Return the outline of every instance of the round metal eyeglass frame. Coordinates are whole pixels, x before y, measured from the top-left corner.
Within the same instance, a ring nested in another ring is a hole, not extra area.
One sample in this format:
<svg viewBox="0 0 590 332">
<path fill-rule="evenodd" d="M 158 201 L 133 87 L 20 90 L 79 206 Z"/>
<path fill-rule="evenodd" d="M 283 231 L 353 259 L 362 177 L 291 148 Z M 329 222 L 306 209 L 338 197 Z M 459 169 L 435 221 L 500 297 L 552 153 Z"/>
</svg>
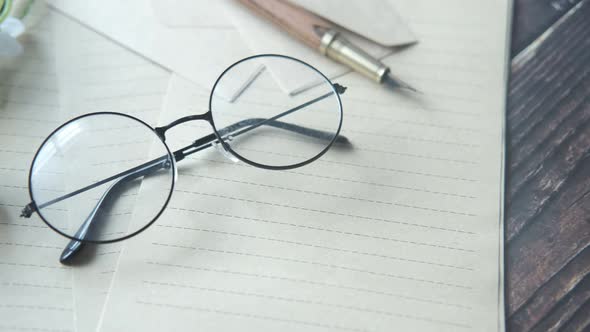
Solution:
<svg viewBox="0 0 590 332">
<path fill-rule="evenodd" d="M 223 71 L 214 84 L 209 99 L 209 109 L 203 114 L 184 116 L 164 126 L 153 128 L 143 121 L 130 115 L 114 112 L 97 112 L 85 114 L 72 119 L 55 129 L 43 142 L 36 152 L 30 167 L 28 181 L 29 193 L 31 202 L 22 209 L 21 217 L 29 218 L 35 211 L 46 225 L 59 234 L 71 240 L 62 254 L 62 261 L 75 254 L 81 247 L 85 243 L 103 244 L 116 242 L 128 239 L 142 232 L 153 224 L 160 216 L 166 208 L 172 196 L 176 179 L 176 162 L 180 161 L 189 155 L 207 148 L 220 144 L 224 150 L 230 153 L 241 161 L 256 167 L 272 170 L 283 170 L 297 168 L 308 164 L 316 160 L 326 153 L 335 142 L 348 143 L 347 138 L 340 135 L 343 115 L 340 94 L 345 93 L 346 87 L 331 82 L 327 77 L 314 67 L 298 59 L 283 55 L 273 54 L 261 54 L 245 58 L 236 62 Z M 33 168 L 38 155 L 52 136 L 68 125 L 83 118 L 102 114 L 106 114 L 122 116 L 134 120 L 150 129 L 159 137 L 166 149 L 167 155 L 150 161 L 62 196 L 40 205 L 35 202 L 32 187 Z M 224 128 L 218 129 L 215 125 L 211 110 L 211 105 L 215 89 L 220 80 L 229 70 L 245 61 L 262 57 L 277 57 L 295 61 L 308 67 L 326 80 L 331 85 L 332 91 L 267 119 L 248 119 L 240 121 Z M 92 213 L 80 227 L 75 236 L 69 235 L 52 225 L 39 210 L 44 207 L 58 202 L 116 179 L 116 184 L 112 185 L 98 202 L 95 210 L 100 206 L 108 194 L 119 182 L 123 182 L 141 177 L 163 167 L 173 167 L 170 191 L 162 207 L 152 220 L 138 230 L 119 238 L 104 240 L 94 240 L 86 238 L 94 216 Z M 227 144 L 225 132 L 230 132 L 234 137 L 262 125 L 267 125 L 286 130 L 310 137 L 329 140 L 325 148 L 316 155 L 302 162 L 284 166 L 274 166 L 257 163 L 242 156 L 234 150 Z M 279 121 L 281 117 L 297 111 L 330 96 L 336 96 L 340 113 L 338 126 L 335 134 Z M 187 121 L 203 120 L 208 122 L 213 129 L 213 133 L 197 139 L 192 143 L 173 152 L 169 148 L 165 141 L 165 133 L 170 129 Z M 171 165 L 166 163 L 167 159 L 171 161 Z"/>
<path fill-rule="evenodd" d="M 2 23 L 6 17 L 7 17 L 10 12 L 12 4 L 12 0 L 0 0 L 0 23 Z"/>
</svg>

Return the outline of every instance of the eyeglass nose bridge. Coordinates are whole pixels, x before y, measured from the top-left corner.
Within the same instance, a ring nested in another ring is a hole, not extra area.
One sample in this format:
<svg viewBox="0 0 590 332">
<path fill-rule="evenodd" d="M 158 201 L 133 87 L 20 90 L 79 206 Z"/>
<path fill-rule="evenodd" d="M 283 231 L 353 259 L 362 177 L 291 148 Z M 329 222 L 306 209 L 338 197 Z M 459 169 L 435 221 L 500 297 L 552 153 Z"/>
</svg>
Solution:
<svg viewBox="0 0 590 332">
<path fill-rule="evenodd" d="M 188 148 L 192 147 L 196 148 L 204 143 L 208 143 L 222 154 L 226 158 L 235 163 L 239 162 L 239 159 L 229 151 L 224 143 L 233 139 L 233 136 L 230 135 L 224 138 L 223 142 L 216 138 L 215 132 L 202 138 L 197 140 L 190 146 Z M 154 128 L 154 130 L 164 143 L 166 139 L 165 132 L 180 124 L 191 121 L 200 120 L 206 120 L 213 128 L 212 112 L 209 110 L 202 114 L 185 116 L 170 123 L 164 126 Z M 185 151 L 181 150 L 174 152 L 175 161 L 181 161 L 185 156 Z"/>
<path fill-rule="evenodd" d="M 210 110 L 208 110 L 205 113 L 196 115 L 191 115 L 183 117 L 179 119 L 175 120 L 167 125 L 159 127 L 153 129 L 163 142 L 166 140 L 165 133 L 170 129 L 178 125 L 189 121 L 202 120 L 209 122 L 212 126 L 212 114 Z"/>
</svg>

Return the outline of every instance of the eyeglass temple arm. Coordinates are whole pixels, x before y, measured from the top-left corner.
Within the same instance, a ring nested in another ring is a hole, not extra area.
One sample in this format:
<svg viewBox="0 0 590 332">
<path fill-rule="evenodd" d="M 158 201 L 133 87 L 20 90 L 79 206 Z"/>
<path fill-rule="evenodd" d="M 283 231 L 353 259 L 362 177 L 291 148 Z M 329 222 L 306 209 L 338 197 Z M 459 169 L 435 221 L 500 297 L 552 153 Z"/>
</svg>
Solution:
<svg viewBox="0 0 590 332">
<path fill-rule="evenodd" d="M 264 118 L 250 118 L 236 123 L 223 129 L 232 132 L 246 127 L 250 127 L 254 125 L 262 122 L 266 125 L 290 131 L 296 133 L 315 138 L 326 140 L 332 140 L 334 135 L 332 132 L 325 131 L 319 130 L 297 125 L 275 120 L 265 122 Z M 336 143 L 348 143 L 348 139 L 344 136 L 338 135 L 336 139 Z"/>
<path fill-rule="evenodd" d="M 135 179 L 153 171 L 156 171 L 161 168 L 159 163 L 151 167 L 128 174 L 120 178 L 106 190 L 84 222 L 73 237 L 80 240 L 71 240 L 66 246 L 60 256 L 60 262 L 64 264 L 69 263 L 84 246 L 84 241 L 89 233 L 95 217 L 101 206 L 108 196 L 115 190 L 118 185 Z M 331 133 L 291 124 L 274 120 L 264 124 L 287 130 L 304 135 L 321 139 L 331 140 L 333 134 Z M 185 156 L 212 146 L 210 143 L 216 140 L 216 136 L 213 134 L 203 137 L 188 147 L 193 147 L 196 142 L 197 146 L 202 146 L 202 149 L 194 149 L 187 153 L 180 154 L 179 151 L 175 151 L 175 158 L 177 161 Z M 251 118 L 236 123 L 230 126 L 224 128 L 221 130 L 232 132 L 266 120 L 262 118 Z M 339 135 L 335 141 L 343 144 L 349 141 L 346 137 Z"/>
<path fill-rule="evenodd" d="M 96 216 L 103 203 L 107 198 L 115 189 L 118 185 L 124 182 L 130 175 L 126 177 L 121 178 L 114 183 L 109 187 L 98 201 L 96 205 L 79 228 L 75 235 L 72 237 L 83 240 L 87 237 L 90 232 L 94 219 Z M 85 243 L 79 240 L 71 240 L 66 246 L 63 250 L 60 256 L 60 261 L 62 264 L 66 264 L 73 259 L 76 255 L 83 247 Z"/>
<path fill-rule="evenodd" d="M 330 92 L 267 119 L 261 118 L 254 118 L 243 120 L 221 129 L 217 132 L 224 138 L 230 136 L 238 136 L 263 125 L 267 125 L 295 132 L 304 135 L 321 139 L 330 140 L 334 139 L 333 133 L 314 129 L 287 123 L 275 120 L 297 111 L 326 98 L 334 93 Z M 177 161 L 182 159 L 188 155 L 212 146 L 211 142 L 214 142 L 217 138 L 215 134 L 211 134 L 197 140 L 192 144 L 175 152 L 174 156 Z M 333 84 L 337 94 L 342 94 L 346 91 L 346 87 L 336 84 Z M 349 143 L 349 141 L 344 135 L 337 135 L 335 142 L 340 143 Z"/>
<path fill-rule="evenodd" d="M 132 172 L 121 177 L 110 186 L 101 197 L 84 222 L 82 223 L 73 237 L 80 240 L 71 240 L 65 247 L 60 256 L 60 262 L 65 264 L 72 260 L 79 251 L 83 248 L 84 244 L 81 240 L 85 240 L 89 236 L 92 229 L 92 226 L 99 210 L 113 192 L 119 187 L 124 184 L 132 181 L 138 178 L 149 174 L 164 168 L 170 167 L 170 162 L 152 162 L 152 164 L 147 166 L 142 169 Z"/>
<path fill-rule="evenodd" d="M 268 125 L 302 134 L 308 136 L 328 140 L 333 140 L 333 133 L 282 122 L 275 120 L 277 119 L 299 110 L 324 99 L 332 95 L 334 92 L 329 92 L 293 108 L 267 119 L 261 118 L 253 118 L 244 120 L 224 128 L 218 132 L 221 134 L 224 131 L 234 132 L 242 127 L 248 127 L 236 134 L 247 132 L 261 125 Z M 346 91 L 346 87 L 336 83 L 333 86 L 337 94 L 342 94 Z M 339 135 L 337 139 L 342 143 L 349 142 L 344 136 Z M 256 122 L 253 125 L 252 122 Z"/>
</svg>

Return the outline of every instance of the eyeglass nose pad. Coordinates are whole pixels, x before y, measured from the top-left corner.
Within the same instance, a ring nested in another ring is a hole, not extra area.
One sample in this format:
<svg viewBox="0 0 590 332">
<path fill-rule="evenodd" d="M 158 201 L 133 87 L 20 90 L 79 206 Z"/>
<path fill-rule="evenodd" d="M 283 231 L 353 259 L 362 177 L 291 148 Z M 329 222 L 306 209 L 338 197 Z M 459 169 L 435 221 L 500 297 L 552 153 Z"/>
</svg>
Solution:
<svg viewBox="0 0 590 332">
<path fill-rule="evenodd" d="M 226 149 L 220 142 L 219 140 L 215 140 L 217 141 L 213 142 L 213 146 L 225 157 L 231 161 L 235 163 L 239 162 L 238 158 L 228 151 Z M 223 138 L 228 142 L 232 141 L 233 137 L 230 135 Z"/>
</svg>

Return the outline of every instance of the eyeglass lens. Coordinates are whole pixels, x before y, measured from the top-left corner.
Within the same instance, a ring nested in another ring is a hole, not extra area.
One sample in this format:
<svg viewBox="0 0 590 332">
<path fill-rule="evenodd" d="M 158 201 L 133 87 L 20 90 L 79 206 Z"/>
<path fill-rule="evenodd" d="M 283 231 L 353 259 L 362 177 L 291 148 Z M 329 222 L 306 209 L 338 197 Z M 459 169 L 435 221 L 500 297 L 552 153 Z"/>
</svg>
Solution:
<svg viewBox="0 0 590 332">
<path fill-rule="evenodd" d="M 158 215 L 168 198 L 172 189 L 174 174 L 173 162 L 166 147 L 149 127 L 135 119 L 118 114 L 100 113 L 82 117 L 66 124 L 50 136 L 39 151 L 32 165 L 30 181 L 31 192 L 39 213 L 52 227 L 66 235 L 91 241 L 108 241 L 124 237 L 137 231 L 145 225 L 140 223 L 134 230 L 128 228 L 130 218 L 136 207 L 140 207 L 143 218 L 148 223 Z M 56 211 L 66 211 L 67 218 L 57 217 Z M 151 190 L 140 190 L 140 185 L 144 187 L 153 183 Z"/>
<path fill-rule="evenodd" d="M 232 151 L 243 158 L 258 164 L 274 167 L 286 167 L 306 162 L 319 154 L 329 146 L 337 135 L 341 121 L 341 108 L 339 98 L 331 83 L 317 71 L 304 63 L 280 56 L 261 56 L 238 63 L 227 70 L 218 80 L 211 95 L 210 106 L 215 126 Z M 236 129 L 236 124 L 240 124 L 241 129 Z"/>
</svg>

